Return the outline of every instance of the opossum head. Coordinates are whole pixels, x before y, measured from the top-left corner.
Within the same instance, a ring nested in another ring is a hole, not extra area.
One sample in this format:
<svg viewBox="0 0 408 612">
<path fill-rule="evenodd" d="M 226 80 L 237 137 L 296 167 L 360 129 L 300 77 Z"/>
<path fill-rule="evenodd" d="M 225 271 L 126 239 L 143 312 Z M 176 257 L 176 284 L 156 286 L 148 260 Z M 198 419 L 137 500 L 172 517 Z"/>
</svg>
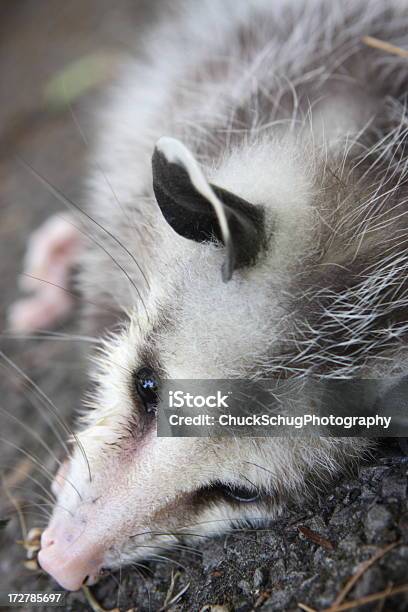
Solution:
<svg viewBox="0 0 408 612">
<path fill-rule="evenodd" d="M 67 589 L 78 589 L 84 580 L 93 581 L 102 568 L 114 568 L 148 557 L 163 556 L 163 549 L 184 536 L 199 540 L 201 535 L 223 531 L 240 522 L 254 522 L 277 513 L 282 495 L 295 494 L 304 483 L 305 476 L 317 467 L 334 473 L 345 456 L 358 451 L 358 444 L 321 439 L 309 445 L 307 440 L 211 438 L 171 438 L 157 437 L 155 403 L 163 379 L 222 379 L 254 377 L 271 361 L 271 346 L 280 347 L 278 331 L 286 310 L 282 298 L 291 263 L 300 257 L 305 245 L 311 187 L 306 170 L 290 169 L 278 154 L 261 186 L 249 169 L 263 162 L 264 148 L 246 152 L 246 158 L 229 159 L 208 181 L 189 152 L 179 142 L 161 140 L 153 156 L 153 186 L 159 210 L 149 275 L 150 287 L 142 305 L 139 300 L 127 326 L 107 339 L 94 373 L 96 385 L 89 409 L 84 416 L 75 451 L 58 479 L 57 504 L 48 529 L 44 533 L 39 563 Z M 285 210 L 285 230 L 280 229 L 279 207 Z M 276 205 L 270 206 L 272 192 Z"/>
</svg>

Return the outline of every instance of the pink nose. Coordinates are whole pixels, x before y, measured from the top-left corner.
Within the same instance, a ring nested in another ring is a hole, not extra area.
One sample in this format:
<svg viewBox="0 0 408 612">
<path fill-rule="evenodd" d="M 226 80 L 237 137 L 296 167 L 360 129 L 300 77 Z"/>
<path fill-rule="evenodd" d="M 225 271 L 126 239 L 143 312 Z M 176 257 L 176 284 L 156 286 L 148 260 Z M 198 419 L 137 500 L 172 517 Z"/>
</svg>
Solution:
<svg viewBox="0 0 408 612">
<path fill-rule="evenodd" d="M 99 571 L 102 565 L 102 556 L 103 552 L 102 547 L 94 543 L 89 542 L 86 537 L 78 537 L 72 541 L 69 535 L 58 533 L 58 537 L 54 530 L 48 529 L 42 533 L 41 544 L 42 546 L 38 556 L 39 563 L 45 572 L 49 573 L 62 587 L 68 590 L 75 591 L 79 589 L 87 577 L 88 584 L 96 581 Z"/>
</svg>

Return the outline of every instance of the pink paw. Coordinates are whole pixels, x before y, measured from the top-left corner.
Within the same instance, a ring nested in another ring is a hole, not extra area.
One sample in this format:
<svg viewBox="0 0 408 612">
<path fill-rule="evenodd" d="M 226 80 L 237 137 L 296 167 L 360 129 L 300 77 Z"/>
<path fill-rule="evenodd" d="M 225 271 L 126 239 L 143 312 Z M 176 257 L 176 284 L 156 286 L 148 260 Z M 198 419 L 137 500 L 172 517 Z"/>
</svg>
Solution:
<svg viewBox="0 0 408 612">
<path fill-rule="evenodd" d="M 9 309 L 8 318 L 9 327 L 14 331 L 25 332 L 51 327 L 67 316 L 72 309 L 74 301 L 68 290 L 70 272 L 81 249 L 81 234 L 77 228 L 66 219 L 59 216 L 52 216 L 37 230 L 32 234 L 29 240 L 23 264 L 23 273 L 18 282 L 23 292 L 30 292 L 30 295 L 14 303 Z"/>
</svg>

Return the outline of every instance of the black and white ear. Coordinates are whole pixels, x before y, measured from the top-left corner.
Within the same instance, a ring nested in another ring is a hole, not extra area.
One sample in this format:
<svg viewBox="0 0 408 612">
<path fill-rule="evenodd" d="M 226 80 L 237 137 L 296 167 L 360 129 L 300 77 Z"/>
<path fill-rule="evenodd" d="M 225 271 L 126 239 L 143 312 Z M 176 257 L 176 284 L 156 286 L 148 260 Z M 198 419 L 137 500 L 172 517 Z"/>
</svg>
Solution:
<svg viewBox="0 0 408 612">
<path fill-rule="evenodd" d="M 211 184 L 207 181 L 197 162 L 189 150 L 178 140 L 171 138 L 161 138 L 157 144 L 152 158 L 153 188 L 158 204 L 165 219 L 180 236 L 199 242 L 207 242 L 215 239 L 225 245 L 226 256 L 222 269 L 223 281 L 229 281 L 235 269 L 248 266 L 254 263 L 259 252 L 265 243 L 264 212 L 262 208 L 251 204 L 233 193 Z"/>
</svg>

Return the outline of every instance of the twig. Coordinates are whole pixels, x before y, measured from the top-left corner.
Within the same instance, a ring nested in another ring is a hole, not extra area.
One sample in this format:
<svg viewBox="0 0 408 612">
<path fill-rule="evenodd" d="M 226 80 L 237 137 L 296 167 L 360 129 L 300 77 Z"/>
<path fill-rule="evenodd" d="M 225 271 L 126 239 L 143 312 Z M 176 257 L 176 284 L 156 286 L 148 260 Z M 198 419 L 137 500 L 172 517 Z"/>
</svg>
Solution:
<svg viewBox="0 0 408 612">
<path fill-rule="evenodd" d="M 34 467 L 34 463 L 29 458 L 25 457 L 19 461 L 16 466 L 11 472 L 4 476 L 4 482 L 8 488 L 13 488 L 25 481 L 32 471 Z"/>
<path fill-rule="evenodd" d="M 89 605 L 93 611 L 94 612 L 119 612 L 119 608 L 115 608 L 109 611 L 108 611 L 101 606 L 96 599 L 87 585 L 82 585 L 82 590 Z"/>
<path fill-rule="evenodd" d="M 334 608 L 342 603 L 344 599 L 356 583 L 366 571 L 370 567 L 381 558 L 400 543 L 399 541 L 392 543 L 385 547 L 381 549 L 372 557 L 368 560 L 362 563 L 358 566 L 357 570 L 353 576 L 349 579 L 332 604 L 331 608 Z"/>
<path fill-rule="evenodd" d="M 1 473 L 1 478 L 3 487 L 6 495 L 9 500 L 12 504 L 16 510 L 19 520 L 23 538 L 25 541 L 27 538 L 27 528 L 23 513 L 21 509 L 19 501 L 15 498 L 14 498 L 10 492 L 3 473 Z"/>
<path fill-rule="evenodd" d="M 368 36 L 364 36 L 361 41 L 368 46 L 374 48 L 384 51 L 391 54 L 397 55 L 403 58 L 408 58 L 408 51 L 385 41 L 383 41 L 374 37 Z"/>
<path fill-rule="evenodd" d="M 323 612 L 342 612 L 346 610 L 350 610 L 356 607 L 360 606 L 392 596 L 402 593 L 408 592 L 408 584 L 406 584 L 401 586 L 390 589 L 388 588 L 380 592 L 356 599 L 352 601 L 347 602 L 335 607 L 326 608 Z"/>
<path fill-rule="evenodd" d="M 298 526 L 298 531 L 306 538 L 312 542 L 324 548 L 325 550 L 330 551 L 334 549 L 334 546 L 332 542 L 322 536 L 318 533 L 305 526 Z"/>
<path fill-rule="evenodd" d="M 312 608 L 307 605 L 303 603 L 298 602 L 298 604 L 297 604 L 300 609 L 305 611 L 306 612 L 317 612 L 317 610 L 313 608 Z"/>
<path fill-rule="evenodd" d="M 376 612 L 382 612 L 383 608 L 384 608 L 385 598 L 381 600 L 380 601 L 376 609 Z M 393 587 L 393 583 L 392 582 L 388 584 L 387 589 L 389 593 L 391 591 Z"/>
<path fill-rule="evenodd" d="M 170 609 L 172 605 L 176 603 L 186 592 L 189 588 L 190 587 L 190 583 L 189 583 L 170 600 L 166 605 L 159 609 L 159 612 L 164 612 Z"/>
<path fill-rule="evenodd" d="M 262 591 L 259 595 L 253 606 L 252 612 L 256 610 L 262 606 L 270 597 L 271 595 L 271 591 L 267 590 L 269 591 Z"/>
<path fill-rule="evenodd" d="M 169 603 L 173 595 L 176 584 L 177 581 L 181 574 L 180 570 L 175 572 L 174 571 L 173 569 L 171 575 L 171 580 L 170 585 L 168 590 L 163 604 L 163 606 L 164 610 Z"/>
</svg>

